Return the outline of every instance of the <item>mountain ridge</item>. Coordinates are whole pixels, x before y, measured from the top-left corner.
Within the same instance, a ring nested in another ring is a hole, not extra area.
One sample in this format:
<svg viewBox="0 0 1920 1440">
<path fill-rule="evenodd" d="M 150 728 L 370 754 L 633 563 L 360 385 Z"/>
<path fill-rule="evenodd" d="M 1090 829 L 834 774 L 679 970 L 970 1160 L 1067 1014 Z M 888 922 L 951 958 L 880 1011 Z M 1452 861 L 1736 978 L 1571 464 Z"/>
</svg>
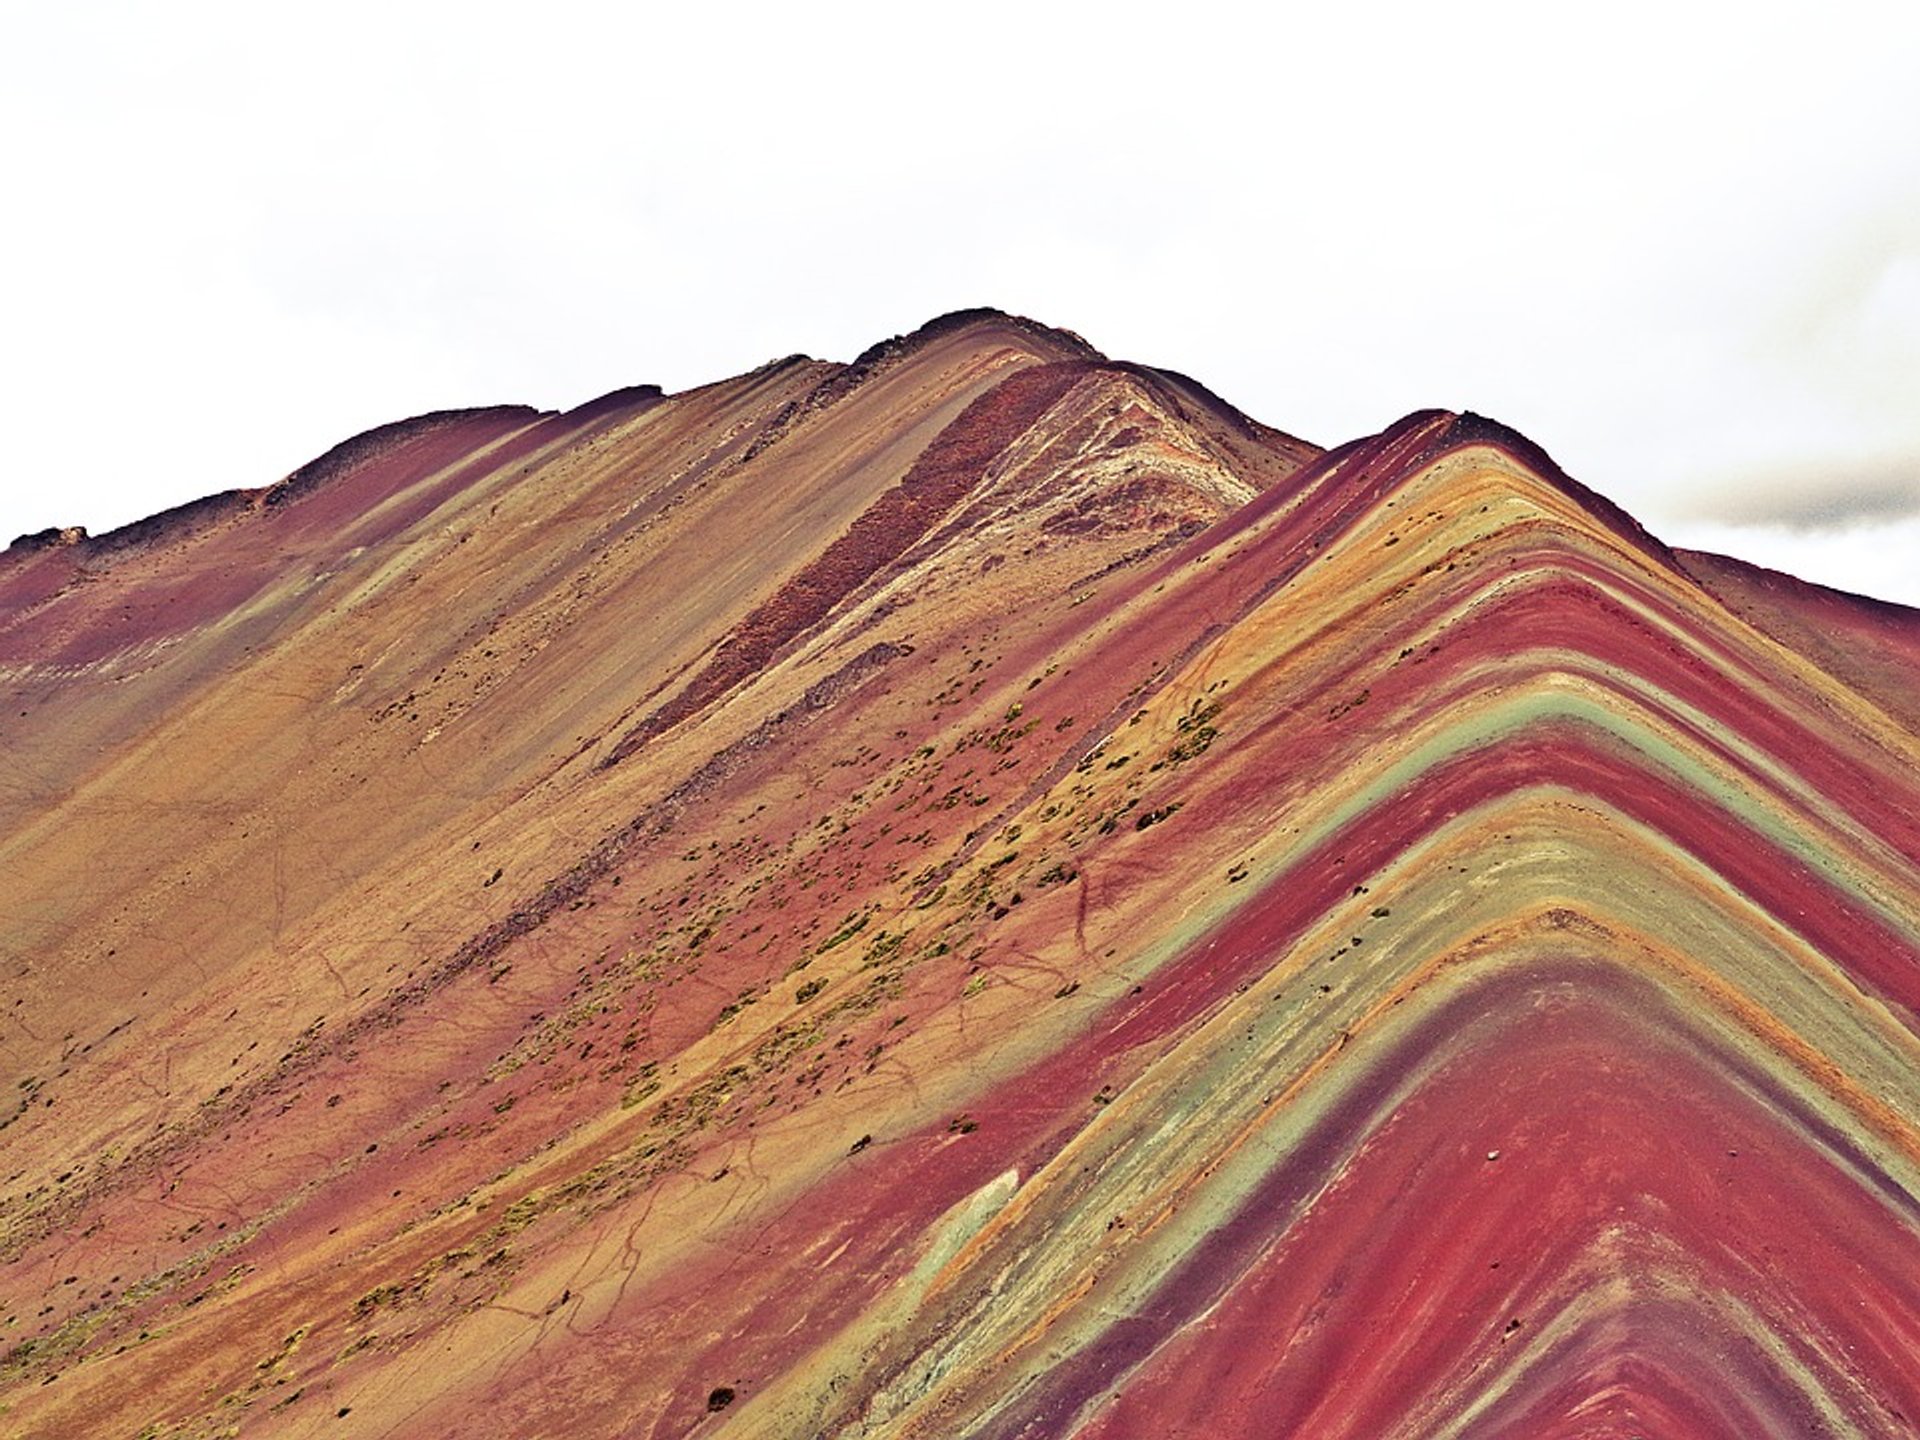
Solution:
<svg viewBox="0 0 1920 1440">
<path fill-rule="evenodd" d="M 0 561 L 0 727 L 16 764 L 0 805 L 9 1118 L 0 1123 L 0 1401 L 18 1434 L 219 1434 L 1026 1435 L 1899 1435 L 1919 1404 L 1920 1272 L 1920 803 L 1907 619 L 1664 546 L 1518 434 L 1476 415 L 1426 410 L 1327 452 L 1253 422 L 1191 380 L 1096 355 L 1076 336 L 991 312 L 960 312 L 838 366 L 797 357 L 671 397 L 638 387 L 563 413 L 483 410 L 350 440 L 279 505 L 165 524 L 81 580 L 68 546 Z"/>
</svg>

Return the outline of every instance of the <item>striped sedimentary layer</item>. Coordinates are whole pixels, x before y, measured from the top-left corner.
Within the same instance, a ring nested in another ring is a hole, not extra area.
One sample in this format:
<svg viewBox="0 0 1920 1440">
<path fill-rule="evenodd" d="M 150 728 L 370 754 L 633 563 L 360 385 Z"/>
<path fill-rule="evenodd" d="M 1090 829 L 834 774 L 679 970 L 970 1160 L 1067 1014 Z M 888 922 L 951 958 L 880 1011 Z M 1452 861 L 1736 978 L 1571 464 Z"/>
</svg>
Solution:
<svg viewBox="0 0 1920 1440">
<path fill-rule="evenodd" d="M 548 419 L 501 411 L 381 437 L 131 559 L 24 550 L 1 580 L 94 563 L 15 611 L 9 682 L 49 711 L 98 713 L 84 757 L 50 727 L 26 734 L 51 782 L 20 799 L 6 857 L 19 896 L 21 1108 L 4 1133 L 8 1419 L 22 1433 L 282 1433 L 960 1436 L 1901 1436 L 1919 1424 L 1920 815 L 1911 709 L 1915 617 L 1666 548 L 1520 438 L 1478 418 L 1426 413 L 1327 455 L 1252 423 L 1182 377 L 1104 361 L 1061 332 L 972 314 L 835 367 L 794 361 L 719 388 Z M 391 527 L 301 565 L 322 578 L 234 571 L 265 531 L 344 486 Z M 187 573 L 232 585 L 163 635 L 113 632 L 134 563 L 145 595 Z M 129 686 L 170 699 L 157 722 L 97 700 Z M 398 464 L 477 425 L 436 470 Z M 107 878 L 67 897 L 51 881 L 90 865 Z M 250 738 L 218 778 L 194 755 Z"/>
</svg>

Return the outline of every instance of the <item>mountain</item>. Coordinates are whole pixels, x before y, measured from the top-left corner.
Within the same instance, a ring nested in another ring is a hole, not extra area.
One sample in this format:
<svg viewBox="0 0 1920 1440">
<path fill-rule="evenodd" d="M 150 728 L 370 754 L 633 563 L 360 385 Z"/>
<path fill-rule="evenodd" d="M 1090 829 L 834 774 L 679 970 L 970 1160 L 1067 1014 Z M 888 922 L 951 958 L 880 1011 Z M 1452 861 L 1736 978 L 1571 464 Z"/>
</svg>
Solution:
<svg viewBox="0 0 1920 1440">
<path fill-rule="evenodd" d="M 26 536 L 0 558 L 0 932 L 6 1109 L 0 1132 L 0 1419 L 19 1437 L 109 1436 L 1703 1437 L 1912 1435 L 1920 1406 L 1920 615 L 1663 544 L 1517 434 L 1477 416 L 1427 412 L 1329 452 L 1259 424 L 1184 376 L 1106 359 L 1073 334 L 984 310 L 944 318 L 842 365 L 795 357 L 684 395 L 638 386 L 561 415 L 510 407 L 429 415 L 357 437 L 268 489 L 217 496 L 113 533 Z"/>
</svg>

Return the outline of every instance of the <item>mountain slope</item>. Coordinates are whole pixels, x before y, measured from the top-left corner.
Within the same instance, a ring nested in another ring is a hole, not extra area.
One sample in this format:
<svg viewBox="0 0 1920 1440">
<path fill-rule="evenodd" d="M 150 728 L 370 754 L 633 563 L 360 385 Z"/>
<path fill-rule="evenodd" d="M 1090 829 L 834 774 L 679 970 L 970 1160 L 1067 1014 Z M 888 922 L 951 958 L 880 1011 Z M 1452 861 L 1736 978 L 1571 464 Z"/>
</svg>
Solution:
<svg viewBox="0 0 1920 1440">
<path fill-rule="evenodd" d="M 374 432 L 270 490 L 221 498 L 118 537 L 16 546 L 0 564 L 9 787 L 0 852 L 17 1110 L 2 1133 L 6 1421 L 21 1434 L 1192 1435 L 1900 1435 L 1917 1415 L 1920 828 L 1908 613 L 1768 585 L 1730 562 L 1671 552 L 1520 437 L 1476 417 L 1426 413 L 1327 454 L 1252 422 L 1185 378 L 1105 360 L 1068 333 L 972 311 L 835 366 L 796 358 L 685 396 L 627 391 L 567 415 L 473 411 Z"/>
</svg>

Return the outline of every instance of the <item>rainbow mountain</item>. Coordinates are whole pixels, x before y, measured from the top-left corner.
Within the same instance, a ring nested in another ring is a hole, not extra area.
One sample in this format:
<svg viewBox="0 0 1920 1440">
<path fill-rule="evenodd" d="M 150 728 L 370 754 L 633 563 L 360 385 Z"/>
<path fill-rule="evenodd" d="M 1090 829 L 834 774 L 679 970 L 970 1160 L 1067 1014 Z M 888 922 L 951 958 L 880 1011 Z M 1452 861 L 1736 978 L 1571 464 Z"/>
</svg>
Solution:
<svg viewBox="0 0 1920 1440">
<path fill-rule="evenodd" d="M 1519 435 L 1481 417 L 1430 411 L 1329 452 L 1264 426 L 1184 376 L 1105 358 L 1073 334 L 984 310 L 946 317 L 842 365 L 794 357 L 682 395 L 636 386 L 564 414 L 509 407 L 428 415 L 356 437 L 267 489 L 221 494 L 112 533 L 25 536 L 0 558 L 0 1014 L 0 1429 L 15 1436 L 817 1437 L 1881 1437 L 1920 1432 L 1920 615 L 1662 543 Z"/>
</svg>

